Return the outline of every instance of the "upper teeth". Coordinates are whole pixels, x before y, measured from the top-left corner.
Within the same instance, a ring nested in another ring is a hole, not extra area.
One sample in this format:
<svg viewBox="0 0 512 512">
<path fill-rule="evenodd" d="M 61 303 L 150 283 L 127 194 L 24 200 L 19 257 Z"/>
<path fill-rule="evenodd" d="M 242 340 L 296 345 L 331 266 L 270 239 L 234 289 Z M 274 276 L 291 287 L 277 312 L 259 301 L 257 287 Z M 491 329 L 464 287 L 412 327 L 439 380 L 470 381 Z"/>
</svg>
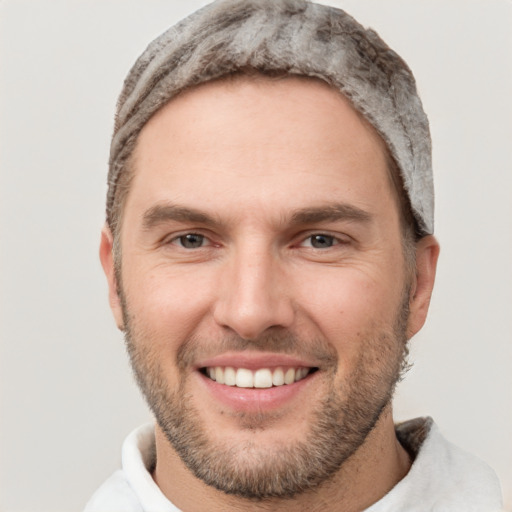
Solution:
<svg viewBox="0 0 512 512">
<path fill-rule="evenodd" d="M 273 370 L 266 368 L 259 369 L 255 371 L 243 368 L 223 367 L 207 367 L 206 372 L 209 377 L 221 384 L 246 388 L 269 388 L 273 386 L 281 386 L 285 384 L 291 384 L 304 378 L 310 372 L 310 368 L 305 367 L 284 369 L 279 367 Z"/>
</svg>

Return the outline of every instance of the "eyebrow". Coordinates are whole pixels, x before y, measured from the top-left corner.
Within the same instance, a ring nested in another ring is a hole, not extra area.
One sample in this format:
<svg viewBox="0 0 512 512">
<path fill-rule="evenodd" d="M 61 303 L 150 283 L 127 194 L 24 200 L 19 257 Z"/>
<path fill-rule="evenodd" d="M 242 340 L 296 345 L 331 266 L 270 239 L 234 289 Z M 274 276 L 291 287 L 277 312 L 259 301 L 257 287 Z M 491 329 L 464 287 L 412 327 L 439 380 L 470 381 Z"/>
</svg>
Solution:
<svg viewBox="0 0 512 512">
<path fill-rule="evenodd" d="M 292 215 L 292 224 L 312 224 L 320 222 L 332 221 L 339 221 L 344 220 L 349 221 L 353 221 L 361 223 L 368 223 L 372 220 L 373 216 L 368 212 L 355 206 L 343 203 L 337 203 L 324 206 L 301 209 Z"/>
<path fill-rule="evenodd" d="M 146 211 L 143 216 L 143 229 L 147 231 L 160 224 L 171 221 L 186 222 L 190 222 L 208 225 L 218 225 L 220 223 L 210 216 L 202 211 L 191 208 L 169 204 L 157 204 Z"/>
<path fill-rule="evenodd" d="M 314 207 L 310 207 L 298 210 L 292 213 L 290 220 L 291 225 L 315 224 L 320 222 L 351 221 L 362 223 L 367 223 L 371 221 L 373 217 L 370 213 L 357 207 L 343 203 L 336 203 Z M 158 204 L 153 206 L 144 213 L 143 218 L 143 229 L 147 231 L 158 225 L 171 221 L 196 223 L 211 226 L 218 226 L 223 224 L 222 222 L 202 211 L 192 208 L 170 204 Z"/>
</svg>

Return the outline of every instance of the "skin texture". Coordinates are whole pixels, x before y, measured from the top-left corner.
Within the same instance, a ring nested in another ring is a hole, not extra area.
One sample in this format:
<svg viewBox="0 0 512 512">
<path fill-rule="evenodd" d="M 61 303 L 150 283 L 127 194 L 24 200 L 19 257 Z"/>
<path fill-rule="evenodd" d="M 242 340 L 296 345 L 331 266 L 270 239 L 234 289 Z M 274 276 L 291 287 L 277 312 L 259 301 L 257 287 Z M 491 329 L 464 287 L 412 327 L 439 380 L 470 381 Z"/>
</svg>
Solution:
<svg viewBox="0 0 512 512">
<path fill-rule="evenodd" d="M 109 282 L 111 306 L 118 326 L 126 331 L 128 348 L 138 381 L 157 418 L 155 482 L 176 506 L 187 511 L 203 510 L 206 499 L 209 510 L 362 510 L 382 497 L 408 472 L 410 460 L 395 438 L 390 400 L 403 360 L 406 341 L 421 328 L 425 320 L 434 279 L 439 246 L 432 236 L 417 242 L 415 273 L 408 272 L 404 258 L 397 201 L 387 173 L 385 147 L 375 132 L 339 93 L 314 80 L 291 78 L 277 81 L 241 79 L 208 83 L 183 94 L 158 112 L 141 131 L 135 154 L 136 173 L 125 207 L 121 237 L 122 259 L 116 273 L 112 253 L 112 235 L 105 227 L 99 253 Z M 252 396 L 243 408 L 237 400 L 225 402 L 199 369 L 216 358 L 247 358 L 281 361 L 284 354 L 318 370 L 275 407 Z M 192 239 L 196 246 L 184 247 Z"/>
</svg>

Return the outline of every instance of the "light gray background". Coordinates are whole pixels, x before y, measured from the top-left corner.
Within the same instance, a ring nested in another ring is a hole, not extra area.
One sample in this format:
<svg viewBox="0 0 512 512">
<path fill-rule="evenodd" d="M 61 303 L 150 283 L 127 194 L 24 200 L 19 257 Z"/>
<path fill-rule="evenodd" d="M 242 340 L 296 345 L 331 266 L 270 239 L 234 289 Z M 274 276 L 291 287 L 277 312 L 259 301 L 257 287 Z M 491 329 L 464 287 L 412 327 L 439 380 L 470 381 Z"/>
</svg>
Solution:
<svg viewBox="0 0 512 512">
<path fill-rule="evenodd" d="M 112 130 L 114 105 L 126 72 L 146 44 L 171 24 L 205 2 L 200 1 L 118 0 L 4 0 L 0 5 L 0 226 L 1 347 L 0 353 L 0 511 L 52 512 L 81 510 L 89 495 L 119 464 L 120 446 L 126 433 L 150 417 L 131 379 L 120 334 L 116 330 L 108 309 L 107 290 L 96 253 L 102 224 L 109 139 Z M 372 26 L 408 61 L 416 75 L 433 132 L 437 207 L 437 235 L 443 248 L 428 326 L 412 341 L 412 355 L 416 365 L 400 388 L 395 405 L 397 419 L 432 414 L 448 438 L 488 461 L 500 475 L 508 507 L 512 507 L 512 92 L 512 3 L 508 0 L 349 0 L 336 2 L 366 25 Z"/>
</svg>

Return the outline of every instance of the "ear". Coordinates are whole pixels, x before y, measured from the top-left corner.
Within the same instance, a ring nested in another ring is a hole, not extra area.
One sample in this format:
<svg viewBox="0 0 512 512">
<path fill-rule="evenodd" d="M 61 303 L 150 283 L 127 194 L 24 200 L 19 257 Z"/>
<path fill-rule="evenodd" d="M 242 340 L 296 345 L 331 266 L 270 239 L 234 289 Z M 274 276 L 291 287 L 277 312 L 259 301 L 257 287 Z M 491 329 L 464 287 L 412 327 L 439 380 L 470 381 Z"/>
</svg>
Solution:
<svg viewBox="0 0 512 512">
<path fill-rule="evenodd" d="M 435 279 L 437 263 L 440 250 L 439 244 L 435 238 L 430 235 L 424 237 L 417 242 L 416 247 L 416 269 L 410 294 L 410 310 L 407 335 L 408 339 L 415 335 L 424 325 L 427 315 Z"/>
<path fill-rule="evenodd" d="M 115 272 L 113 252 L 113 237 L 110 228 L 105 224 L 102 230 L 99 252 L 100 259 L 104 272 L 106 276 L 109 290 L 109 300 L 111 309 L 118 327 L 121 331 L 124 330 L 124 326 L 123 313 L 121 305 L 121 301 L 118 292 L 118 285 Z"/>
</svg>

